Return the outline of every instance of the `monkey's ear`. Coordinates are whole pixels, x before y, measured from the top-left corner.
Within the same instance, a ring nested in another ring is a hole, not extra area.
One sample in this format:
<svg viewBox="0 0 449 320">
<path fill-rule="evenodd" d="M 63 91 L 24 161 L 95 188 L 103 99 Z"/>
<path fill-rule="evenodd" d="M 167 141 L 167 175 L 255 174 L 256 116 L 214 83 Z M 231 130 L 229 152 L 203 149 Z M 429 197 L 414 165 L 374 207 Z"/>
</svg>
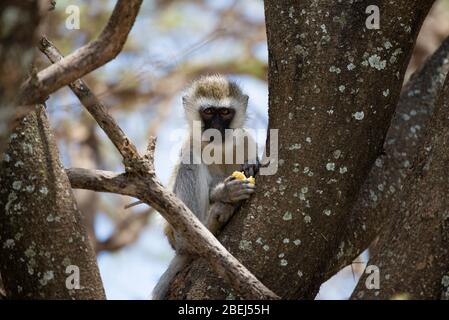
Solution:
<svg viewBox="0 0 449 320">
<path fill-rule="evenodd" d="M 249 96 L 244 94 L 242 97 L 243 103 L 243 104 L 245 107 L 246 108 L 248 104 Z"/>
</svg>

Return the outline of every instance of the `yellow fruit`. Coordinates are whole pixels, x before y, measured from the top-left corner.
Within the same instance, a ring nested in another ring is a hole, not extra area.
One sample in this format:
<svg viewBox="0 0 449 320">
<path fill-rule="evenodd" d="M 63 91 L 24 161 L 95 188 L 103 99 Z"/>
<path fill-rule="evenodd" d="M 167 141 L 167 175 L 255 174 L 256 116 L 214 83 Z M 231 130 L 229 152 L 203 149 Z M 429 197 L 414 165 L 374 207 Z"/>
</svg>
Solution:
<svg viewBox="0 0 449 320">
<path fill-rule="evenodd" d="M 235 171 L 232 174 L 233 177 L 239 180 L 248 180 L 249 183 L 255 185 L 255 178 L 252 176 L 251 175 L 248 179 L 243 172 Z"/>
<path fill-rule="evenodd" d="M 232 176 L 238 180 L 245 180 L 246 178 L 246 177 L 243 172 L 235 171 L 232 174 Z"/>
</svg>

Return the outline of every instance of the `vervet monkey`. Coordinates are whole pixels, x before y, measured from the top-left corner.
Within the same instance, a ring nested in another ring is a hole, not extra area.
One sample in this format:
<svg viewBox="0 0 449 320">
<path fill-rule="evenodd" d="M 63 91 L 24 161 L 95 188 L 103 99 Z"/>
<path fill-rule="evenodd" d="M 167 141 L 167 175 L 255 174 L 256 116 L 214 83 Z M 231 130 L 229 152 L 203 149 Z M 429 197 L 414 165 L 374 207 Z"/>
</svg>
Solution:
<svg viewBox="0 0 449 320">
<path fill-rule="evenodd" d="M 203 77 L 193 82 L 183 97 L 183 105 L 189 126 L 189 134 L 181 150 L 180 160 L 175 168 L 172 181 L 173 191 L 210 231 L 216 235 L 244 200 L 249 198 L 255 191 L 255 185 L 246 180 L 238 180 L 231 176 L 234 171 L 243 171 L 247 177 L 256 175 L 258 169 L 257 150 L 255 142 L 248 132 L 243 128 L 247 115 L 248 96 L 242 93 L 238 85 L 222 76 L 216 75 Z M 165 299 L 172 280 L 193 257 L 188 245 L 167 223 L 165 231 L 171 245 L 176 251 L 176 255 L 154 289 L 152 299 Z"/>
</svg>

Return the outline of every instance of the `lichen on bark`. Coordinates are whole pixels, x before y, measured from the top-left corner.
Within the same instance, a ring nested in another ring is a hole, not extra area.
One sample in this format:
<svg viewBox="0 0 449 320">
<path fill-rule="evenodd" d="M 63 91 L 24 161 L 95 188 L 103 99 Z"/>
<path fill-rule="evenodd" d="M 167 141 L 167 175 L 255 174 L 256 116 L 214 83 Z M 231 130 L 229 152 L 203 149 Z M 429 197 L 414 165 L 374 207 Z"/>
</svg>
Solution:
<svg viewBox="0 0 449 320">
<path fill-rule="evenodd" d="M 78 209 L 68 180 L 59 158 L 59 154 L 54 137 L 50 130 L 45 108 L 38 105 L 35 111 L 23 118 L 10 137 L 9 146 L 2 158 L 0 182 L 0 207 L 3 211 L 0 215 L 0 270 L 7 297 L 13 299 L 101 299 L 105 297 L 94 253 L 87 235 L 81 213 Z M 66 287 L 66 282 L 71 273 L 69 266 L 79 267 L 80 277 L 80 289 L 72 288 L 70 278 Z"/>
</svg>

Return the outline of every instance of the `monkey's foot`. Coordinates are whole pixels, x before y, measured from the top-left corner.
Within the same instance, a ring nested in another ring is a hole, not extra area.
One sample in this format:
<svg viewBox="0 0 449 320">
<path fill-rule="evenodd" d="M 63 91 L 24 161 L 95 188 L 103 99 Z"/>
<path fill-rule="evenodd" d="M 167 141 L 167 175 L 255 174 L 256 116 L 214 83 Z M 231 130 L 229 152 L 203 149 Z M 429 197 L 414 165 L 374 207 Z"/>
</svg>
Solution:
<svg viewBox="0 0 449 320">
<path fill-rule="evenodd" d="M 207 228 L 215 235 L 217 235 L 218 231 L 222 229 L 224 225 L 228 222 L 233 215 L 235 210 L 235 205 L 221 202 L 218 202 L 213 204 L 211 208 L 209 217 L 207 223 Z"/>
</svg>

